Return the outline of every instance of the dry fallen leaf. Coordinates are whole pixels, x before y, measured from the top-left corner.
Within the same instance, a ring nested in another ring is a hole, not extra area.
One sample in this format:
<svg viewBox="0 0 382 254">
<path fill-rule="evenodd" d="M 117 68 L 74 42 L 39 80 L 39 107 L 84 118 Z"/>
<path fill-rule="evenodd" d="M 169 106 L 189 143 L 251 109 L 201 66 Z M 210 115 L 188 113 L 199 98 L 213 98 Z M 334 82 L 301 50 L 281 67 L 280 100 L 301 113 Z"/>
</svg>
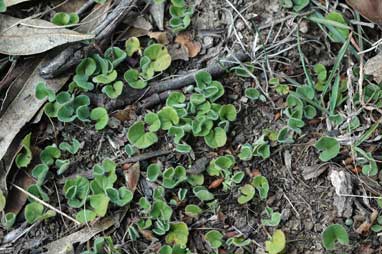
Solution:
<svg viewBox="0 0 382 254">
<path fill-rule="evenodd" d="M 124 171 L 125 178 L 127 185 L 127 187 L 130 191 L 135 192 L 136 189 L 139 181 L 140 175 L 140 163 L 138 162 L 136 163 L 130 167 L 129 167 L 127 171 Z"/>
<path fill-rule="evenodd" d="M 209 185 L 208 189 L 215 189 L 217 188 L 223 183 L 224 179 L 225 178 L 219 178 L 217 179 L 216 179 Z"/>
<path fill-rule="evenodd" d="M 154 39 L 158 42 L 165 45 L 169 44 L 169 40 L 168 35 L 166 32 L 148 32 L 147 34 L 150 38 Z"/>
<path fill-rule="evenodd" d="M 94 38 L 94 35 L 86 34 L 82 34 L 68 29 L 60 28 L 49 22 L 44 20 L 34 19 L 20 19 L 5 15 L 0 15 L 0 53 L 10 55 L 31 55 L 41 53 L 49 50 L 55 47 L 65 44 Z"/>
<path fill-rule="evenodd" d="M 187 32 L 183 32 L 185 33 L 181 33 L 176 37 L 175 42 L 187 48 L 189 57 L 192 58 L 198 55 L 201 49 L 201 44 L 198 42 L 193 40 L 191 33 Z"/>
<path fill-rule="evenodd" d="M 379 54 L 369 59 L 365 65 L 365 74 L 368 75 L 372 75 L 377 83 L 381 83 L 382 81 L 382 54 Z"/>
<path fill-rule="evenodd" d="M 83 243 L 89 240 L 94 236 L 101 232 L 106 230 L 114 225 L 114 221 L 112 217 L 107 217 L 97 222 L 91 226 L 87 226 L 81 230 L 76 232 L 72 234 L 59 239 L 46 245 L 45 247 L 47 250 L 46 254 L 53 254 L 66 253 L 67 248 L 71 248 L 74 243 Z"/>
<path fill-rule="evenodd" d="M 380 0 L 346 0 L 348 4 L 358 11 L 366 18 L 378 24 L 378 25 L 382 25 L 382 1 Z"/>
<path fill-rule="evenodd" d="M 359 234 L 361 235 L 365 235 L 366 237 L 370 231 L 370 229 L 375 222 L 378 216 L 378 211 L 374 209 L 370 216 L 370 221 L 365 220 L 355 231 Z"/>
<path fill-rule="evenodd" d="M 24 2 L 31 1 L 29 0 L 5 0 L 4 2 L 7 7 L 8 7 Z"/>
</svg>

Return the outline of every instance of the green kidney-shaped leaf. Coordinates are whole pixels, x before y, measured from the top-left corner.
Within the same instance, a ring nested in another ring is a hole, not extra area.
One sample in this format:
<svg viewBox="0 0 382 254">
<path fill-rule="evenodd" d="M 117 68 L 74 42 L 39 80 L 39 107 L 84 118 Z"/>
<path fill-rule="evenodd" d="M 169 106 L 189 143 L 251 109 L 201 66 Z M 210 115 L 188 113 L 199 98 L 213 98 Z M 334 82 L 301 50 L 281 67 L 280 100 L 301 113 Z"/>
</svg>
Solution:
<svg viewBox="0 0 382 254">
<path fill-rule="evenodd" d="M 191 217 L 196 218 L 201 214 L 203 210 L 198 206 L 196 205 L 190 204 L 185 207 L 185 213 L 186 215 Z"/>
<path fill-rule="evenodd" d="M 165 106 L 158 112 L 158 116 L 161 122 L 161 128 L 164 130 L 169 130 L 173 125 L 177 125 L 179 122 L 179 118 L 175 109 L 171 107 L 167 106 Z"/>
<path fill-rule="evenodd" d="M 276 230 L 273 234 L 271 239 L 270 240 L 265 242 L 265 247 L 266 251 L 270 254 L 277 254 L 281 252 L 285 249 L 286 243 L 285 235 L 284 235 L 283 231 L 279 230 Z"/>
<path fill-rule="evenodd" d="M 144 126 L 144 122 L 142 121 L 138 121 L 131 126 L 128 131 L 128 138 L 129 142 L 139 149 L 144 149 L 149 147 L 158 141 L 158 138 L 156 134 L 152 132 L 145 132 Z"/>
<path fill-rule="evenodd" d="M 253 180 L 251 184 L 258 190 L 259 194 L 261 199 L 264 200 L 267 198 L 269 189 L 269 184 L 267 178 L 263 176 L 256 176 Z"/>
<path fill-rule="evenodd" d="M 152 163 L 154 164 L 150 164 L 147 169 L 147 176 L 148 180 L 153 182 L 157 180 L 157 179 L 161 174 L 161 164 L 157 163 Z"/>
<path fill-rule="evenodd" d="M 130 69 L 124 73 L 124 78 L 126 82 L 127 82 L 129 86 L 135 89 L 142 89 L 146 87 L 148 82 L 142 79 L 141 79 L 138 71 L 134 69 Z"/>
<path fill-rule="evenodd" d="M 18 154 L 15 159 L 16 166 L 19 168 L 26 167 L 29 165 L 32 159 L 32 153 L 30 147 L 31 137 L 31 133 L 30 133 L 24 137 L 21 143 L 22 145 L 22 149 Z"/>
<path fill-rule="evenodd" d="M 223 238 L 223 234 L 216 230 L 211 230 L 206 233 L 205 238 L 206 240 L 213 249 L 217 249 L 223 244 L 222 240 Z"/>
<path fill-rule="evenodd" d="M 347 232 L 343 226 L 339 224 L 332 224 L 326 228 L 322 234 L 322 241 L 325 248 L 325 249 L 330 250 L 334 250 L 335 248 L 336 242 L 341 243 L 339 244 L 345 245 L 349 244 L 349 237 Z"/>
<path fill-rule="evenodd" d="M 109 120 L 109 117 L 106 109 L 102 107 L 97 107 L 92 110 L 90 114 L 90 118 L 94 121 L 96 121 L 96 125 L 95 126 L 96 130 L 100 130 L 104 129 L 107 125 Z"/>
<path fill-rule="evenodd" d="M 183 222 L 175 222 L 177 223 L 172 223 L 171 226 L 169 233 L 166 236 L 166 243 L 171 244 L 178 245 L 182 247 L 184 247 L 187 245 L 189 233 L 188 226 Z"/>
<path fill-rule="evenodd" d="M 85 223 L 93 221 L 96 217 L 98 215 L 94 212 L 90 210 L 86 209 L 85 209 L 83 210 L 82 210 L 76 214 L 76 220 L 80 222 L 81 223 Z"/>
<path fill-rule="evenodd" d="M 24 212 L 24 215 L 27 222 L 27 223 L 32 224 L 39 220 L 42 215 L 43 215 L 44 207 L 43 205 L 37 202 L 33 202 L 26 205 Z"/>
<path fill-rule="evenodd" d="M 248 202 L 253 199 L 253 198 L 255 194 L 255 190 L 253 186 L 249 184 L 247 184 L 240 188 L 241 195 L 238 198 L 238 203 L 240 204 L 244 204 Z"/>
<path fill-rule="evenodd" d="M 93 195 L 89 197 L 90 205 L 94 210 L 97 216 L 104 217 L 106 214 L 108 207 L 109 201 L 110 201 L 109 197 L 102 193 L 100 194 Z"/>
<path fill-rule="evenodd" d="M 134 53 L 139 51 L 140 49 L 140 42 L 138 38 L 136 37 L 130 37 L 125 43 L 125 50 L 127 54 L 127 56 L 131 57 Z"/>
<path fill-rule="evenodd" d="M 210 131 L 210 133 L 206 136 L 204 138 L 205 141 L 208 146 L 212 148 L 218 148 L 224 146 L 227 140 L 227 138 L 225 130 L 219 127 L 215 127 L 214 129 Z"/>
<path fill-rule="evenodd" d="M 61 151 L 55 146 L 57 145 L 53 145 L 49 146 L 46 146 L 42 152 L 40 154 L 40 158 L 41 162 L 49 166 L 54 164 L 55 159 L 57 159 L 61 157 Z"/>
<path fill-rule="evenodd" d="M 55 92 L 52 89 L 48 88 L 44 82 L 41 82 L 37 84 L 36 88 L 35 95 L 37 99 L 42 100 L 46 98 L 47 96 L 49 102 L 53 102 L 56 98 Z"/>
<path fill-rule="evenodd" d="M 121 81 L 117 81 L 112 85 L 107 85 L 102 88 L 102 92 L 108 96 L 109 98 L 114 99 L 115 99 L 122 94 L 123 86 L 123 82 Z"/>
<path fill-rule="evenodd" d="M 220 117 L 222 120 L 226 120 L 231 121 L 231 122 L 236 120 L 237 114 L 235 106 L 231 104 L 227 104 L 225 105 L 224 105 L 220 108 L 219 113 Z"/>
<path fill-rule="evenodd" d="M 336 157 L 338 154 L 340 150 L 340 145 L 338 141 L 334 138 L 330 137 L 322 137 L 316 142 L 315 147 L 320 151 L 321 151 L 319 158 L 323 161 L 328 161 Z"/>
</svg>

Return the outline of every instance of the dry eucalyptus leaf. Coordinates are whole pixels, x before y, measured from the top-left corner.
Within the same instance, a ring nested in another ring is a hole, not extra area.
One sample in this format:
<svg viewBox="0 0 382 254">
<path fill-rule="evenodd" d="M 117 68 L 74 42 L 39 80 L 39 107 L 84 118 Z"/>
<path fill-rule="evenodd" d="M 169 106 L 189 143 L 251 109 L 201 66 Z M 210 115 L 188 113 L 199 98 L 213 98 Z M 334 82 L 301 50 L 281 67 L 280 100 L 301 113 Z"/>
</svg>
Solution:
<svg viewBox="0 0 382 254">
<path fill-rule="evenodd" d="M 29 0 L 6 0 L 4 1 L 6 6 L 8 7 L 11 6 L 24 2 L 31 1 Z"/>
<path fill-rule="evenodd" d="M 94 35 L 87 34 L 83 34 L 67 29 L 59 28 L 48 21 L 36 19 L 24 19 L 24 20 L 5 15 L 0 15 L 0 53 L 10 55 L 29 55 L 41 53 L 61 45 L 65 44 L 94 38 Z"/>
<path fill-rule="evenodd" d="M 31 120 L 37 111 L 42 107 L 46 100 L 38 100 L 35 96 L 36 85 L 40 82 L 46 82 L 48 87 L 52 89 L 56 92 L 69 80 L 69 76 L 48 80 L 44 80 L 39 73 L 39 69 L 49 60 L 45 59 L 32 70 L 30 76 L 26 81 L 22 90 L 17 94 L 4 113 L 0 118 L 0 160 L 2 159 L 14 138 L 25 125 L 27 123 Z"/>
<path fill-rule="evenodd" d="M 374 22 L 379 25 L 382 25 L 382 1 L 380 0 L 346 0 L 348 4 L 361 13 L 364 17 L 373 22 Z"/>
<path fill-rule="evenodd" d="M 87 226 L 81 230 L 76 232 L 72 234 L 57 240 L 46 245 L 47 250 L 46 254 L 51 254 L 66 253 L 67 250 L 72 248 L 74 243 L 84 243 L 91 239 L 94 236 L 101 232 L 106 230 L 114 225 L 114 221 L 112 217 L 107 217 L 97 222 L 91 226 Z"/>
<path fill-rule="evenodd" d="M 365 74 L 368 75 L 372 75 L 377 83 L 381 83 L 382 81 L 382 54 L 379 54 L 369 59 L 365 65 Z"/>
</svg>

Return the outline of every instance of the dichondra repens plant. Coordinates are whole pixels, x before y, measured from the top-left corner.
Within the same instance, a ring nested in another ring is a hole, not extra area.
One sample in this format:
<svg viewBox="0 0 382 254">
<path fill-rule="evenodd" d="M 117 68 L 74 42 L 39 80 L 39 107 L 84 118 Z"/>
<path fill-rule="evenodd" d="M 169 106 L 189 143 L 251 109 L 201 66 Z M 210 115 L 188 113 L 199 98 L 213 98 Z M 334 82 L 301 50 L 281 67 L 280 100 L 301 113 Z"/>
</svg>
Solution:
<svg viewBox="0 0 382 254">
<path fill-rule="evenodd" d="M 207 145 L 212 148 L 218 148 L 224 146 L 227 140 L 227 133 L 231 122 L 235 121 L 237 113 L 234 105 L 230 104 L 221 104 L 217 103 L 218 99 L 224 94 L 224 87 L 220 82 L 213 80 L 210 74 L 204 71 L 200 71 L 195 76 L 196 85 L 191 94 L 187 96 L 181 92 L 172 92 L 168 97 L 166 101 L 166 106 L 157 112 L 151 112 L 147 113 L 143 120 L 136 121 L 128 130 L 128 138 L 131 144 L 140 149 L 149 147 L 158 141 L 158 137 L 157 132 L 161 130 L 166 131 L 169 136 L 173 138 L 177 152 L 187 153 L 191 151 L 191 146 L 186 143 L 187 135 L 192 135 L 195 137 L 202 137 Z"/>
</svg>

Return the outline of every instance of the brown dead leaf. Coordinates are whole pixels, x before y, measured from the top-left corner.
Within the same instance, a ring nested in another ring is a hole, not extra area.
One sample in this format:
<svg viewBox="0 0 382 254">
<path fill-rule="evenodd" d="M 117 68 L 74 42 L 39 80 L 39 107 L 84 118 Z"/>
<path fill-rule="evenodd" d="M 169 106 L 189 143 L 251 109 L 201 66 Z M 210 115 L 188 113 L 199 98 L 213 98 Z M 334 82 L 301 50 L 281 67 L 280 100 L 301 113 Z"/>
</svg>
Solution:
<svg viewBox="0 0 382 254">
<path fill-rule="evenodd" d="M 6 15 L 0 15 L 0 53 L 8 55 L 31 55 L 44 52 L 61 45 L 65 44 L 94 38 L 94 35 L 88 34 L 82 34 L 72 30 L 61 28 L 47 21 L 38 19 L 31 19 L 25 20 L 16 18 Z"/>
<path fill-rule="evenodd" d="M 129 167 L 127 171 L 124 171 L 125 178 L 127 186 L 127 187 L 130 191 L 135 192 L 136 189 L 139 181 L 140 175 L 140 163 L 138 162 L 136 163 L 130 167 Z"/>
<path fill-rule="evenodd" d="M 112 217 L 107 217 L 97 222 L 91 226 L 87 226 L 81 230 L 76 232 L 72 234 L 59 239 L 46 245 L 45 247 L 47 250 L 46 254 L 51 254 L 66 253 L 67 248 L 71 248 L 74 243 L 84 243 L 91 239 L 94 236 L 101 232 L 106 230 L 114 225 L 114 221 Z"/>
<path fill-rule="evenodd" d="M 153 238 L 153 233 L 151 231 L 147 230 L 140 229 L 138 226 L 139 232 L 146 240 L 151 241 L 152 241 L 154 237 Z"/>
<path fill-rule="evenodd" d="M 158 42 L 165 45 L 169 44 L 169 38 L 167 33 L 165 32 L 148 32 L 147 34 L 151 39 L 155 39 Z"/>
<path fill-rule="evenodd" d="M 361 235 L 365 235 L 365 236 L 369 234 L 370 229 L 375 222 L 378 216 L 378 211 L 374 209 L 370 216 L 370 221 L 365 220 L 356 230 L 357 233 Z"/>
<path fill-rule="evenodd" d="M 369 59 L 365 65 L 365 74 L 368 75 L 372 75 L 377 83 L 381 83 L 382 81 L 382 54 L 379 54 Z"/>
<path fill-rule="evenodd" d="M 361 0 L 363 1 L 357 0 L 346 0 L 348 4 L 358 11 L 366 18 L 373 22 L 374 22 L 379 25 L 382 25 L 382 1 L 378 0 Z"/>
<path fill-rule="evenodd" d="M 208 189 L 215 189 L 217 188 L 223 183 L 224 179 L 225 178 L 219 178 L 217 179 L 216 179 L 209 185 Z"/>
<path fill-rule="evenodd" d="M 112 117 L 114 117 L 120 121 L 122 122 L 127 121 L 134 119 L 136 119 L 136 107 L 131 105 L 130 105 L 125 108 L 121 110 L 119 110 L 112 114 Z"/>
<path fill-rule="evenodd" d="M 187 48 L 189 57 L 192 58 L 198 55 L 201 49 L 201 43 L 194 41 L 193 40 L 191 33 L 187 32 L 179 33 L 175 40 L 175 42 Z"/>
</svg>

